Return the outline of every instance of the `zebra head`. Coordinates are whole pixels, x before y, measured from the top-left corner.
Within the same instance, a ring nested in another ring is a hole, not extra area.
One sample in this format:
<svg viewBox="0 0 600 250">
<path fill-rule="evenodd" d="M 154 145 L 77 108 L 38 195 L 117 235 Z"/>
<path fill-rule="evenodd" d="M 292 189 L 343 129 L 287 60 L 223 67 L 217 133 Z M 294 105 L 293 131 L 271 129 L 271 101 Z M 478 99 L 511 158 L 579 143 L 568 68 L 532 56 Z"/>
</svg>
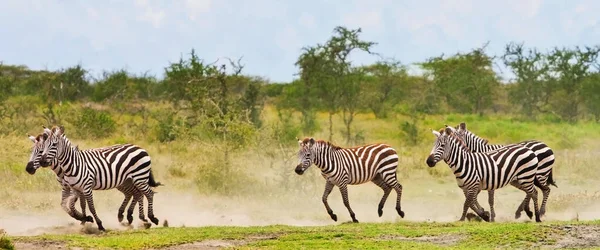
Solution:
<svg viewBox="0 0 600 250">
<path fill-rule="evenodd" d="M 39 163 L 42 167 L 46 167 L 50 165 L 54 161 L 56 156 L 61 154 L 64 148 L 59 146 L 60 139 L 64 133 L 64 127 L 60 126 L 61 127 L 55 127 L 50 130 L 49 135 L 45 136 L 43 146 L 43 150 L 41 154 L 39 159 Z"/>
<path fill-rule="evenodd" d="M 462 122 L 457 126 L 456 133 L 455 133 L 459 139 L 463 140 L 469 147 L 476 147 L 476 145 L 486 145 L 488 144 L 488 140 L 480 137 L 469 131 L 466 127 L 466 123 Z"/>
<path fill-rule="evenodd" d="M 446 150 L 446 146 L 448 143 L 450 134 L 453 132 L 451 127 L 446 126 L 446 128 L 439 131 L 439 132 L 432 129 L 432 133 L 436 136 L 436 141 L 435 139 L 434 145 L 426 161 L 426 162 L 429 167 L 433 167 L 441 160 L 445 157 L 449 150 Z"/>
<path fill-rule="evenodd" d="M 35 137 L 31 135 L 27 134 L 28 137 L 33 143 L 32 151 L 28 162 L 25 170 L 30 174 L 33 175 L 40 166 L 39 161 L 39 156 L 40 154 L 43 149 L 43 135 L 45 134 L 39 134 L 39 135 Z M 35 159 L 38 158 L 38 160 Z"/>
<path fill-rule="evenodd" d="M 298 158 L 299 162 L 295 169 L 295 171 L 298 175 L 302 175 L 306 170 L 308 168 L 312 165 L 314 159 L 314 155 L 312 154 L 311 153 L 315 142 L 314 138 L 305 138 L 304 140 L 300 140 L 297 138 L 300 148 L 299 152 L 298 153 Z"/>
</svg>

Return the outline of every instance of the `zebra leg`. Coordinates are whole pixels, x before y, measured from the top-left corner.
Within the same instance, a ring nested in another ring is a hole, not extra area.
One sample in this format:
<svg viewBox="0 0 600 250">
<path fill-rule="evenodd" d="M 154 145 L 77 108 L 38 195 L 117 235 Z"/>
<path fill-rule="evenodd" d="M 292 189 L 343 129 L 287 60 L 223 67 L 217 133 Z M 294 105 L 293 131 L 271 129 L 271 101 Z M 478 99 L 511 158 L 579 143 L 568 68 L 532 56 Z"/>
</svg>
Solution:
<svg viewBox="0 0 600 250">
<path fill-rule="evenodd" d="M 82 196 L 80 192 L 71 189 L 68 195 L 64 198 L 63 203 L 66 203 L 68 199 L 69 200 L 68 209 L 70 212 L 71 216 L 79 220 L 80 220 L 82 226 L 83 225 L 87 222 L 92 222 L 94 221 L 92 217 L 90 216 L 86 216 L 86 204 L 84 199 L 80 199 L 78 198 Z M 75 204 L 78 199 L 80 200 L 81 213 L 78 213 L 76 209 L 75 208 Z M 70 199 L 69 198 L 69 197 L 74 197 Z"/>
<path fill-rule="evenodd" d="M 153 222 L 156 225 L 158 225 L 159 221 L 154 215 L 153 210 L 153 198 L 154 192 L 150 187 L 147 182 L 144 182 L 148 180 L 141 180 L 137 182 L 136 181 L 135 185 L 139 191 L 145 195 L 148 201 L 148 217 L 152 223 Z M 140 202 L 144 199 L 139 199 Z M 144 210 L 139 210 L 142 211 Z"/>
<path fill-rule="evenodd" d="M 402 190 L 403 188 L 401 184 L 397 181 L 397 177 L 395 172 L 389 176 L 392 178 L 385 178 L 386 185 L 392 187 L 393 187 L 397 194 L 396 209 L 401 218 L 404 218 L 405 213 L 401 210 L 401 202 Z"/>
<path fill-rule="evenodd" d="M 483 207 L 479 204 L 477 199 L 476 199 L 474 204 L 473 205 L 475 206 L 476 210 L 473 211 L 477 211 L 481 210 L 485 211 L 483 213 L 487 215 L 489 218 L 490 214 L 487 210 L 486 212 Z M 477 215 L 473 213 L 467 213 L 466 215 L 465 213 L 465 217 L 470 220 L 478 215 Z M 467 192 L 464 188 L 463 190 L 463 194 L 467 197 Z M 468 208 L 467 209 L 468 211 Z"/>
<path fill-rule="evenodd" d="M 526 215 L 531 219 L 533 216 L 533 212 L 531 212 L 529 205 L 530 196 L 526 194 L 526 196 L 515 212 L 515 219 L 519 219 L 521 216 L 522 211 L 525 211 Z M 527 194 L 529 192 L 519 184 L 518 181 L 514 181 L 509 184 L 521 190 Z"/>
<path fill-rule="evenodd" d="M 383 180 L 380 175 L 376 175 L 372 182 L 381 188 L 384 192 L 384 193 L 378 206 L 378 213 L 379 217 L 381 217 L 383 213 L 383 208 L 386 201 L 390 193 L 392 188 L 387 185 Z"/>
<path fill-rule="evenodd" d="M 97 214 L 94 206 L 92 190 L 92 189 L 90 184 L 87 188 L 84 188 L 84 196 L 87 201 L 90 211 L 92 214 L 100 231 L 105 231 L 105 229 L 102 225 L 102 221 L 99 218 Z"/>
<path fill-rule="evenodd" d="M 536 188 L 532 185 L 530 185 L 529 188 L 525 189 L 527 190 L 527 196 L 533 199 L 534 206 L 535 218 L 536 222 L 541 222 L 539 211 L 538 202 L 538 192 Z"/>
<path fill-rule="evenodd" d="M 327 199 L 332 190 L 334 186 L 334 184 L 326 180 L 326 184 L 324 192 L 322 197 L 322 201 L 327 211 L 327 212 L 334 221 L 337 221 L 337 215 L 333 213 L 333 212 L 328 203 L 328 201 Z"/>
<path fill-rule="evenodd" d="M 546 211 L 546 206 L 549 195 L 551 190 L 549 186 L 547 185 L 542 185 L 541 188 L 543 196 L 542 205 L 541 203 L 540 212 L 540 216 L 544 216 Z"/>
<path fill-rule="evenodd" d="M 354 223 L 358 223 L 358 221 L 355 216 L 355 214 L 352 210 L 349 203 L 347 186 L 346 184 L 343 184 L 339 185 L 340 192 L 342 196 L 343 202 L 346 207 L 347 208 Z"/>
<path fill-rule="evenodd" d="M 477 186 L 471 188 L 466 191 L 466 196 L 465 203 L 463 209 L 463 213 L 461 219 L 462 222 L 466 216 L 466 212 L 469 207 L 477 213 L 484 221 L 489 222 L 490 218 L 490 214 L 485 212 L 485 210 L 478 204 L 477 197 L 480 191 L 478 184 Z"/>
<path fill-rule="evenodd" d="M 536 174 L 536 182 L 534 182 L 535 186 L 537 186 L 542 191 L 543 197 L 542 203 L 540 209 L 540 216 L 541 216 L 545 215 L 546 209 L 546 204 L 551 190 L 550 189 L 548 182 L 548 178 L 549 177 L 538 174 L 537 176 Z"/>
<path fill-rule="evenodd" d="M 116 188 L 124 194 L 124 199 L 121 205 L 118 210 L 118 216 L 117 214 L 118 219 L 119 223 L 120 221 L 121 223 L 124 218 L 124 214 L 125 209 L 129 202 L 132 196 L 125 188 L 124 185 L 122 185 Z"/>
<path fill-rule="evenodd" d="M 494 200 L 494 190 L 488 190 L 488 201 L 490 208 L 489 216 L 490 220 L 490 222 L 494 222 L 495 220 Z"/>
</svg>

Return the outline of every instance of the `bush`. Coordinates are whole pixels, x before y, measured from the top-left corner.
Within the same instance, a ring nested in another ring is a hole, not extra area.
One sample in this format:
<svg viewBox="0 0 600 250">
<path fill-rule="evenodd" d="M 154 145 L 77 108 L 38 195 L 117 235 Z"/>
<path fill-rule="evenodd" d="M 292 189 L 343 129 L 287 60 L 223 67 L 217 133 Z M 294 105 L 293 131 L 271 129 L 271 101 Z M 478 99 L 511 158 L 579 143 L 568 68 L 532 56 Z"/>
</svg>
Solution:
<svg viewBox="0 0 600 250">
<path fill-rule="evenodd" d="M 2 229 L 0 229 L 0 249 L 6 249 L 10 250 L 15 249 L 14 245 L 13 244 L 9 238 L 7 237 Z"/>
<path fill-rule="evenodd" d="M 100 138 L 104 138 L 110 136 L 116 129 L 116 124 L 109 113 L 105 111 L 96 110 L 88 107 L 84 107 L 80 112 L 79 116 L 72 124 L 77 127 L 77 131 L 79 135 L 89 137 Z"/>
</svg>

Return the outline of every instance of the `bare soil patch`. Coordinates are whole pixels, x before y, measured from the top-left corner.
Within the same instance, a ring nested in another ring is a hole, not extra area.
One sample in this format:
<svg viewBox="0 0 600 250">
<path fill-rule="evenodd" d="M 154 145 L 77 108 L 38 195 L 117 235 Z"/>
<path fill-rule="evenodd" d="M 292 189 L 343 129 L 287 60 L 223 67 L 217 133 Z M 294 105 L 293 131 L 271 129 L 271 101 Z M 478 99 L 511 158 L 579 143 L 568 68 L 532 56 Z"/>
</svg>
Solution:
<svg viewBox="0 0 600 250">
<path fill-rule="evenodd" d="M 579 248 L 600 247 L 600 226 L 596 225 L 567 225 L 565 226 L 560 226 L 554 227 L 563 233 L 562 237 L 559 239 L 555 245 L 551 246 L 551 248 Z"/>
<path fill-rule="evenodd" d="M 443 246 L 451 246 L 456 244 L 460 241 L 465 238 L 465 236 L 456 234 L 443 234 L 439 235 L 431 236 L 409 237 L 399 236 L 395 235 L 391 236 L 382 236 L 381 239 L 388 240 L 410 241 L 417 242 L 423 242 L 435 244 Z"/>
<path fill-rule="evenodd" d="M 223 239 L 221 240 L 207 240 L 185 244 L 177 245 L 164 248 L 159 248 L 165 250 L 176 250 L 185 249 L 200 250 L 219 249 L 228 247 L 232 247 L 245 245 L 254 242 L 262 240 L 276 239 L 278 237 L 275 235 L 262 235 L 260 236 L 251 236 L 247 238 L 239 240 L 227 240 Z"/>
</svg>

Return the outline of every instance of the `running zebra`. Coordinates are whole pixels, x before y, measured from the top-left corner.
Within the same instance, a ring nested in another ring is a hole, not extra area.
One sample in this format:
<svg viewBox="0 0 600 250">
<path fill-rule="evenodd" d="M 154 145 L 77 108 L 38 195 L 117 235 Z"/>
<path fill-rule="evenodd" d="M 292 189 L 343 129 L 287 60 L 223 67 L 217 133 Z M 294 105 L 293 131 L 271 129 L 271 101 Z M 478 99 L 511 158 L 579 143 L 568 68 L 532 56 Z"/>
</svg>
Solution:
<svg viewBox="0 0 600 250">
<path fill-rule="evenodd" d="M 432 130 L 437 139 L 426 162 L 429 167 L 434 167 L 436 163 L 443 159 L 453 171 L 458 185 L 464 192 L 465 198 L 462 215 L 459 221 L 464 221 L 469 207 L 473 210 L 485 221 L 490 221 L 490 216 L 478 205 L 477 196 L 481 190 L 495 190 L 510 184 L 526 192 L 528 197 L 534 199 L 534 206 L 536 222 L 541 222 L 538 209 L 537 192 L 534 186 L 536 172 L 538 161 L 534 152 L 527 148 L 520 145 L 509 145 L 495 151 L 483 153 L 473 153 L 460 138 L 456 135 L 450 126 L 440 132 Z M 493 201 L 489 206 L 493 217 Z"/>
<path fill-rule="evenodd" d="M 57 159 L 55 159 L 50 165 L 51 170 L 57 175 L 57 181 L 62 185 L 61 206 L 65 212 L 75 219 L 81 221 L 82 225 L 86 222 L 93 222 L 93 218 L 90 216 L 85 216 L 86 204 L 84 199 L 80 199 L 81 213 L 74 208 L 75 203 L 79 198 L 71 189 L 67 183 L 63 183 L 63 171 L 57 163 Z M 128 181 L 116 188 L 123 193 L 125 197 L 122 204 L 119 209 L 118 214 L 118 219 L 120 223 L 123 219 L 123 214 L 126 207 L 132 197 L 134 198 L 128 210 L 128 223 L 131 224 L 133 220 L 133 212 L 136 203 L 139 203 L 140 220 L 144 218 L 143 205 L 143 198 L 141 193 L 133 185 L 131 181 Z M 26 170 L 29 174 L 33 175 L 40 166 L 39 162 L 33 160 L 39 153 L 43 151 L 43 137 L 41 133 L 37 136 L 26 135 L 34 143 L 29 161 L 27 165 Z M 70 204 L 67 204 L 68 199 L 71 195 L 74 197 L 71 200 Z M 44 127 L 46 133 L 50 131 L 50 130 Z M 104 150 L 101 148 L 97 150 Z"/>
<path fill-rule="evenodd" d="M 347 186 L 361 184 L 371 181 L 382 189 L 384 193 L 378 207 L 378 215 L 382 217 L 384 204 L 393 188 L 397 194 L 396 210 L 401 217 L 405 215 L 401 208 L 400 204 L 402 191 L 402 185 L 397 181 L 396 171 L 398 164 L 398 156 L 395 150 L 390 146 L 383 144 L 373 144 L 350 148 L 344 148 L 334 145 L 329 142 L 320 140 L 316 141 L 312 138 L 306 138 L 298 141 L 300 148 L 298 153 L 299 163 L 294 170 L 298 175 L 302 175 L 313 163 L 321 170 L 321 174 L 326 181 L 324 193 L 322 197 L 322 201 L 328 213 L 333 220 L 337 222 L 337 215 L 334 214 L 328 203 L 327 199 L 334 186 L 338 187 L 342 196 L 343 202 L 349 212 L 353 222 L 358 222 L 349 204 Z"/>
<path fill-rule="evenodd" d="M 64 174 L 63 179 L 79 196 L 84 196 L 100 231 L 105 231 L 101 221 L 98 217 L 94 207 L 92 190 L 106 190 L 118 187 L 130 179 L 135 187 L 146 196 L 148 203 L 148 217 L 156 225 L 159 220 L 153 215 L 153 199 L 154 191 L 150 188 L 161 185 L 155 181 L 150 168 L 151 161 L 147 151 L 135 145 L 125 144 L 112 146 L 104 150 L 80 150 L 72 145 L 69 139 L 65 136 L 63 127 L 52 127 L 50 135 L 44 134 L 44 150 L 36 159 L 43 166 L 47 166 L 56 159 Z"/>
<path fill-rule="evenodd" d="M 549 185 L 557 186 L 553 179 L 553 168 L 552 166 L 555 161 L 555 157 L 552 149 L 543 142 L 538 140 L 528 140 L 516 143 L 530 149 L 535 153 L 538 160 L 538 166 L 536 172 L 536 176 L 537 180 L 534 184 L 542 190 L 543 198 L 540 209 L 540 216 L 545 215 L 547 201 L 550 193 L 550 189 Z M 463 121 L 457 127 L 457 136 L 465 141 L 466 145 L 474 152 L 486 152 L 496 150 L 507 145 L 492 144 L 488 144 L 488 140 L 482 138 L 467 130 L 466 125 Z M 527 215 L 531 220 L 533 214 L 530 210 L 528 197 L 526 198 L 516 211 L 515 216 L 516 219 L 520 218 L 522 212 L 524 209 Z M 488 195 L 493 195 L 493 193 Z"/>
</svg>

